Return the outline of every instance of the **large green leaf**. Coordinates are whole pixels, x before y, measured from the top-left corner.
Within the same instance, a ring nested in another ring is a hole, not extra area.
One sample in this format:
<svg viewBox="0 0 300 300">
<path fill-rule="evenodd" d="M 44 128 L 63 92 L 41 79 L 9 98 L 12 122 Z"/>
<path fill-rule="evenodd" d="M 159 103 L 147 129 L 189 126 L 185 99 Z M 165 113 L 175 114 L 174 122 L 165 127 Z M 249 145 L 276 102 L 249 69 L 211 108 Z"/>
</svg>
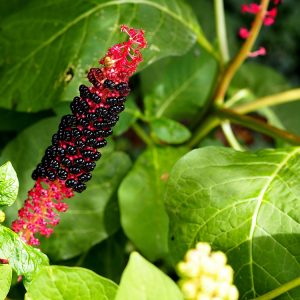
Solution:
<svg viewBox="0 0 300 300">
<path fill-rule="evenodd" d="M 75 95 L 77 88 L 91 66 L 97 66 L 99 58 L 105 53 L 107 48 L 118 42 L 122 41 L 127 37 L 119 34 L 119 24 L 126 24 L 145 29 L 150 47 L 144 52 L 145 66 L 164 56 L 183 54 L 192 46 L 196 39 L 196 35 L 201 35 L 201 30 L 191 9 L 182 0 L 110 0 L 80 1 L 64 0 L 57 1 L 47 0 L 43 1 L 33 0 L 0 20 L 1 31 L 0 35 L 2 58 L 2 71 L 0 77 L 0 102 L 2 107 L 13 108 L 22 111 L 35 111 L 54 106 L 61 99 L 69 99 Z"/>
<path fill-rule="evenodd" d="M 12 278 L 12 269 L 10 265 L 1 265 L 0 263 L 0 300 L 2 300 L 6 299 L 6 297 L 10 289 L 11 282 Z"/>
<path fill-rule="evenodd" d="M 13 204 L 16 199 L 18 193 L 18 189 L 19 185 L 17 175 L 15 171 L 10 162 L 8 162 L 1 166 L 0 167 L 0 207 L 3 206 L 9 206 Z"/>
<path fill-rule="evenodd" d="M 180 260 L 188 249 L 194 246 L 197 241 L 204 241 L 212 243 L 214 248 L 225 250 L 235 271 L 236 280 L 242 299 L 251 299 L 277 287 L 300 275 L 300 184 L 300 148 L 292 148 L 276 150 L 263 150 L 255 153 L 239 152 L 226 148 L 208 147 L 192 151 L 178 161 L 171 172 L 166 194 L 166 204 L 170 219 L 170 250 L 174 261 Z M 288 292 L 287 296 L 279 299 L 299 299 L 300 288 Z"/>
<path fill-rule="evenodd" d="M 48 300 L 58 299 L 71 300 L 113 300 L 116 294 L 117 286 L 115 283 L 87 269 L 76 267 L 52 266 L 44 267 L 36 276 L 28 288 L 25 297 L 26 300 L 35 300 L 39 299 Z"/>
<path fill-rule="evenodd" d="M 165 59 L 154 64 L 142 73 L 142 84 L 144 92 L 146 96 L 145 100 L 146 114 L 151 117 L 160 117 L 165 116 L 178 119 L 186 118 L 190 119 L 197 114 L 205 102 L 209 94 L 216 71 L 217 66 L 215 60 L 205 51 L 195 46 L 190 52 L 182 57 L 171 58 Z"/>
<path fill-rule="evenodd" d="M 179 289 L 176 284 L 172 280 L 156 267 L 150 263 L 137 253 L 135 252 L 131 254 L 129 262 L 122 276 L 120 284 L 115 300 L 123 300 L 127 299 L 134 300 L 139 300 L 143 299 L 152 300 L 183 300 L 183 297 Z"/>
<path fill-rule="evenodd" d="M 49 239 L 45 238 L 42 241 L 42 249 L 50 256 L 56 260 L 71 258 L 85 251 L 106 238 L 113 233 L 119 228 L 119 213 L 116 198 L 116 192 L 119 185 L 131 166 L 131 162 L 128 156 L 121 152 L 113 152 L 115 153 L 105 155 L 98 163 L 94 171 L 92 180 L 88 183 L 88 187 L 86 191 L 79 195 L 78 194 L 73 198 L 68 201 L 69 207 L 67 213 L 61 215 L 61 219 L 60 223 L 55 229 L 54 233 Z"/>
<path fill-rule="evenodd" d="M 19 236 L 14 232 L 8 228 L 0 225 L 0 258 L 8 260 L 11 266 L 18 275 L 23 275 L 27 282 L 31 280 L 34 274 L 34 273 L 38 272 L 41 266 L 49 264 L 47 256 L 37 249 L 30 246 L 23 242 Z"/>
<path fill-rule="evenodd" d="M 122 226 L 126 234 L 141 251 L 145 255 L 152 260 L 163 257 L 168 251 L 167 243 L 168 223 L 168 218 L 164 207 L 163 196 L 167 180 L 168 180 L 169 172 L 174 164 L 187 150 L 183 148 L 157 148 L 151 147 L 139 156 L 134 166 L 122 183 L 119 189 L 119 200 L 121 215 L 121 220 Z"/>
<path fill-rule="evenodd" d="M 111 149 L 108 145 L 102 152 L 103 156 L 97 165 L 93 175 L 93 179 L 89 182 L 87 191 L 81 194 L 76 196 L 68 201 L 70 208 L 67 213 L 61 215 L 61 221 L 51 239 L 45 239 L 42 244 L 42 248 L 51 256 L 55 256 L 56 259 L 64 259 L 72 257 L 88 249 L 93 245 L 99 242 L 115 231 L 119 226 L 119 221 L 117 203 L 115 197 L 116 190 L 122 179 L 130 168 L 131 163 L 127 155 L 121 152 L 111 153 Z M 26 129 L 4 149 L 1 159 L 5 161 L 9 159 L 13 163 L 19 176 L 20 184 L 20 189 L 18 198 L 14 205 L 6 210 L 7 222 L 11 221 L 17 217 L 17 210 L 22 207 L 24 200 L 26 199 L 28 190 L 31 189 L 34 183 L 31 177 L 31 172 L 40 161 L 46 148 L 50 144 L 51 136 L 55 131 L 58 123 L 58 118 L 46 119 Z"/>
</svg>

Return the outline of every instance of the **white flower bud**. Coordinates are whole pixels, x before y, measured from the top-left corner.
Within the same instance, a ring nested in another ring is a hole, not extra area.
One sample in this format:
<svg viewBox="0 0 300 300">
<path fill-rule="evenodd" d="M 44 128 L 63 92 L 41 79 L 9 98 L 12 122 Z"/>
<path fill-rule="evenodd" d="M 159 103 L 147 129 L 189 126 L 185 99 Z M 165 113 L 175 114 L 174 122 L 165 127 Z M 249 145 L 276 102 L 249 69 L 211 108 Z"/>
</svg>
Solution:
<svg viewBox="0 0 300 300">
<path fill-rule="evenodd" d="M 218 275 L 218 280 L 223 282 L 232 283 L 233 281 L 233 269 L 228 265 L 226 265 L 219 270 Z"/>
<path fill-rule="evenodd" d="M 208 243 L 201 242 L 197 243 L 196 248 L 196 249 L 202 253 L 202 255 L 209 255 L 211 251 L 211 248 L 209 244 Z"/>
<path fill-rule="evenodd" d="M 197 294 L 197 283 L 192 280 L 184 280 L 179 283 L 181 287 L 182 292 L 185 298 L 190 299 L 195 299 L 195 298 Z"/>
<path fill-rule="evenodd" d="M 237 286 L 231 285 L 229 289 L 227 299 L 230 300 L 238 300 L 239 294 L 238 289 L 235 287 Z"/>
<path fill-rule="evenodd" d="M 197 300 L 211 300 L 211 297 L 202 293 L 198 295 L 196 299 Z"/>
<path fill-rule="evenodd" d="M 0 223 L 4 222 L 5 221 L 5 217 L 6 217 L 4 212 L 1 210 L 0 211 Z"/>
<path fill-rule="evenodd" d="M 217 287 L 217 284 L 215 280 L 209 276 L 207 276 L 203 275 L 199 280 L 200 288 L 201 286 L 201 291 L 203 291 L 205 295 L 206 294 L 210 296 L 212 296 L 214 293 Z"/>
<path fill-rule="evenodd" d="M 227 262 L 227 258 L 225 254 L 223 252 L 219 251 L 215 252 L 214 251 L 211 255 L 211 259 L 218 265 L 221 266 L 225 266 Z"/>
</svg>

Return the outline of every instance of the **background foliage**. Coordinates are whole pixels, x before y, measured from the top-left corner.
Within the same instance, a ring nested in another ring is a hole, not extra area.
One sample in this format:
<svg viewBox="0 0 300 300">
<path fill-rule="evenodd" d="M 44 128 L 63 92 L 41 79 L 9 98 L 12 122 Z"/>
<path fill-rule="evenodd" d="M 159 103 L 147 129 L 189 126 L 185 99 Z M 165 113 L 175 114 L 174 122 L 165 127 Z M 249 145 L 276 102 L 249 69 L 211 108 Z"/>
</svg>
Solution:
<svg viewBox="0 0 300 300">
<path fill-rule="evenodd" d="M 270 138 L 241 127 L 233 127 L 239 140 L 250 151 L 238 152 L 227 148 L 220 128 L 216 128 L 201 141 L 191 145 L 203 118 L 203 114 L 219 74 L 218 62 L 203 42 L 203 32 L 215 48 L 217 43 L 215 33 L 213 1 L 130 0 L 126 1 L 12 0 L 0 2 L 0 160 L 3 165 L 0 169 L 0 205 L 6 214 L 6 226 L 10 225 L 33 183 L 31 173 L 48 145 L 62 115 L 68 113 L 69 103 L 78 92 L 78 85 L 87 83 L 86 75 L 90 67 L 98 65 L 98 60 L 112 44 L 120 41 L 119 24 L 125 24 L 145 29 L 149 47 L 144 53 L 144 61 L 138 73 L 131 81 L 132 94 L 97 167 L 86 192 L 69 201 L 69 211 L 61 216 L 61 221 L 51 238 L 42 240 L 41 252 L 26 245 L 8 228 L 0 225 L 0 258 L 9 255 L 11 265 L 0 265 L 0 300 L 5 298 L 12 282 L 8 298 L 13 299 L 24 299 L 24 290 L 16 278 L 16 273 L 23 275 L 27 290 L 25 299 L 55 299 L 61 295 L 66 299 L 91 299 L 144 299 L 183 299 L 179 289 L 171 279 L 175 279 L 174 266 L 197 241 L 210 242 L 214 249 L 225 251 L 235 271 L 235 280 L 240 292 L 241 299 L 251 299 L 300 276 L 300 262 L 299 149 L 279 138 Z M 266 57 L 249 60 L 243 65 L 229 87 L 228 99 L 243 89 L 246 95 L 241 101 L 246 103 L 260 97 L 288 90 L 300 83 L 299 68 L 300 4 L 295 0 L 286 0 L 280 8 L 276 25 L 263 29 L 258 42 L 266 46 L 268 53 Z M 268 123 L 300 135 L 299 102 L 291 103 L 259 110 L 258 114 Z M 240 1 L 231 0 L 225 2 L 231 56 L 237 52 L 241 44 L 237 36 L 237 30 L 249 20 L 240 14 Z M 280 299 L 299 299 L 300 288 L 283 295 Z M 262 148 L 273 148 L 253 152 Z"/>
</svg>

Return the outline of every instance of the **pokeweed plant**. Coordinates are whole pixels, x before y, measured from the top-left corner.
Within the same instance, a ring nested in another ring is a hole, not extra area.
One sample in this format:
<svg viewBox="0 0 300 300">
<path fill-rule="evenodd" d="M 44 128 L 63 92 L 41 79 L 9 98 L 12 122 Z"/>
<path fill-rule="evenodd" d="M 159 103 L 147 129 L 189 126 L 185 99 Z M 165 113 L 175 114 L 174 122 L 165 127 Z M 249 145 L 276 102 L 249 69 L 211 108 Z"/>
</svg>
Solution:
<svg viewBox="0 0 300 300">
<path fill-rule="evenodd" d="M 232 8 L 221 0 L 207 1 L 126 1 L 69 1 L 14 1 L 0 4 L 0 65 L 0 128 L 1 132 L 0 207 L 0 299 L 138 299 L 234 300 L 239 299 L 298 299 L 300 293 L 299 244 L 299 183 L 300 173 L 299 152 L 300 134 L 297 110 L 300 88 L 294 88 L 276 71 L 257 62 L 272 56 L 272 48 L 258 37 L 267 27 L 276 25 L 277 14 L 288 4 L 278 0 L 263 0 L 242 5 L 243 23 L 232 24 Z M 119 23 L 128 39 L 120 43 Z M 99 53 L 106 53 L 100 61 L 100 67 L 89 68 L 98 60 Z M 139 65 L 140 74 L 129 80 Z M 108 146 L 99 152 L 111 134 Z M 229 17 L 226 23 L 224 4 Z"/>
</svg>

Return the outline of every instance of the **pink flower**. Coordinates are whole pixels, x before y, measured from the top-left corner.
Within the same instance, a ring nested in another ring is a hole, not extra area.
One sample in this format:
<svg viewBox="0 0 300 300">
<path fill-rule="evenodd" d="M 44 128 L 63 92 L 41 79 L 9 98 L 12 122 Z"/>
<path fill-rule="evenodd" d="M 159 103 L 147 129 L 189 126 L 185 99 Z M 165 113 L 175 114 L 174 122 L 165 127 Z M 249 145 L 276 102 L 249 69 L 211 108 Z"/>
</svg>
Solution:
<svg viewBox="0 0 300 300">
<path fill-rule="evenodd" d="M 249 30 L 247 28 L 241 27 L 243 28 L 240 28 L 239 32 L 239 36 L 243 39 L 247 39 L 249 35 Z"/>
<path fill-rule="evenodd" d="M 54 228 L 59 222 L 58 212 L 65 212 L 68 208 L 67 204 L 63 202 L 65 198 L 71 198 L 76 191 L 80 193 L 86 189 L 86 182 L 90 180 L 97 161 L 101 156 L 97 149 L 104 147 L 107 143 L 105 138 L 112 134 L 112 128 L 119 119 L 118 114 L 124 110 L 126 97 L 130 91 L 128 84 L 129 77 L 133 75 L 142 59 L 141 50 L 147 46 L 143 30 L 130 28 L 122 24 L 121 31 L 126 33 L 129 37 L 128 41 L 112 46 L 99 62 L 102 66 L 98 68 L 91 68 L 87 76 L 92 85 L 88 87 L 84 85 L 79 86 L 80 97 L 76 96 L 70 104 L 72 113 L 62 117 L 58 131 L 52 136 L 52 145 L 47 148 L 41 162 L 33 172 L 32 177 L 36 182 L 34 186 L 28 193 L 28 197 L 18 213 L 19 218 L 13 222 L 12 227 L 28 244 L 35 245 L 40 244 L 36 234 L 48 237 L 52 234 Z"/>
</svg>

